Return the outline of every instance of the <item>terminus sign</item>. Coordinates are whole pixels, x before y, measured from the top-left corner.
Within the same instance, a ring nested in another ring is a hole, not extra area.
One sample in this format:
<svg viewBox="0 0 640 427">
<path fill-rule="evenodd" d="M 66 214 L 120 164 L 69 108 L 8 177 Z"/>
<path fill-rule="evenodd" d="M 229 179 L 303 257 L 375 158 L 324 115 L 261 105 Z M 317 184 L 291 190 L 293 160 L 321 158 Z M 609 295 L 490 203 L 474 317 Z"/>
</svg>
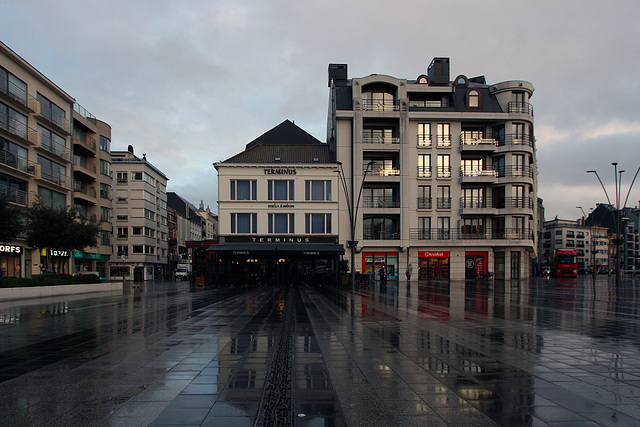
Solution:
<svg viewBox="0 0 640 427">
<path fill-rule="evenodd" d="M 264 174 L 268 175 L 272 174 L 283 175 L 296 175 L 296 172 L 297 173 L 295 168 L 265 168 L 264 170 Z"/>
</svg>

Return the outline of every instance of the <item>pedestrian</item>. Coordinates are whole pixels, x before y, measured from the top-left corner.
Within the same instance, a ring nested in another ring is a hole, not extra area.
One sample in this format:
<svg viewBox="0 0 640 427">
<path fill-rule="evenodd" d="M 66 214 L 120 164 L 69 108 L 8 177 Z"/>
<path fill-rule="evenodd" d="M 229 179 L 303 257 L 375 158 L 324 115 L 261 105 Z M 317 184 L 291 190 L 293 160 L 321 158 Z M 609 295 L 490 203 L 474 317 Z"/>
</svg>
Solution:
<svg viewBox="0 0 640 427">
<path fill-rule="evenodd" d="M 440 277 L 440 270 L 441 272 L 440 264 L 437 262 L 436 261 L 434 268 L 434 279 L 439 279 Z"/>
<path fill-rule="evenodd" d="M 381 281 L 382 284 L 386 284 L 386 275 L 384 266 L 382 266 L 379 270 L 379 277 Z"/>
<path fill-rule="evenodd" d="M 407 282 L 410 282 L 412 274 L 413 267 L 412 269 L 412 264 L 409 263 L 407 267 L 406 272 Z"/>
</svg>

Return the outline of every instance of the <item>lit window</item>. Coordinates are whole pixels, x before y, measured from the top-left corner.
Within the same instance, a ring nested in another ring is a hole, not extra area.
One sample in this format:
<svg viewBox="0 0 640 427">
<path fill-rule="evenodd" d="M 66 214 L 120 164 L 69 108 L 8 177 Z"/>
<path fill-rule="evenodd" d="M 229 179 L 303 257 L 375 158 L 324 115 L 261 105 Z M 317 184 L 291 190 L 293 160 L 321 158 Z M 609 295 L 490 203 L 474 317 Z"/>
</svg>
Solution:
<svg viewBox="0 0 640 427">
<path fill-rule="evenodd" d="M 476 108 L 480 107 L 480 97 L 479 92 L 475 90 L 472 90 L 468 92 L 467 105 L 469 108 Z"/>
</svg>

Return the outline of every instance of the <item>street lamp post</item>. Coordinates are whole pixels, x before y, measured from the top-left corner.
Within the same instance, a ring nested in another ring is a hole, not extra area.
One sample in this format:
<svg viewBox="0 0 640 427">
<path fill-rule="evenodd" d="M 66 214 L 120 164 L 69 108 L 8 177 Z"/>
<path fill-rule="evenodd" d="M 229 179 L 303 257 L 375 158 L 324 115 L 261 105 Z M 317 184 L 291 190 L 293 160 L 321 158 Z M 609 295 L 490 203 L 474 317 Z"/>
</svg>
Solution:
<svg viewBox="0 0 640 427">
<path fill-rule="evenodd" d="M 345 198 L 349 215 L 350 231 L 350 240 L 346 241 L 350 249 L 351 264 L 350 268 L 351 272 L 350 284 L 352 287 L 355 283 L 355 249 L 359 242 L 355 240 L 356 236 L 356 224 L 359 205 L 364 183 L 366 177 L 374 163 L 374 161 L 367 162 L 367 165 L 363 172 L 363 176 L 359 188 L 357 200 L 354 200 L 354 195 L 353 190 L 351 193 L 351 200 L 349 197 L 349 193 L 343 168 L 341 162 L 337 162 L 338 166 L 337 172 L 345 195 Z M 354 189 L 352 184 L 352 189 Z"/>
<path fill-rule="evenodd" d="M 615 193 L 616 199 L 616 205 L 613 212 L 616 237 L 613 240 L 616 251 L 616 284 L 620 284 L 621 279 L 620 264 L 620 244 L 624 242 L 624 239 L 620 235 L 623 230 L 621 228 L 621 219 L 622 221 L 621 209 L 625 208 L 630 193 L 636 178 L 640 170 L 639 166 L 629 187 L 626 198 L 622 207 L 620 208 L 622 175 L 625 171 L 623 170 L 618 171 L 618 162 L 613 162 L 614 170 Z M 605 193 L 609 206 L 612 206 L 611 201 L 608 195 L 605 187 L 596 170 L 588 170 L 587 173 L 594 173 L 601 185 Z"/>
</svg>

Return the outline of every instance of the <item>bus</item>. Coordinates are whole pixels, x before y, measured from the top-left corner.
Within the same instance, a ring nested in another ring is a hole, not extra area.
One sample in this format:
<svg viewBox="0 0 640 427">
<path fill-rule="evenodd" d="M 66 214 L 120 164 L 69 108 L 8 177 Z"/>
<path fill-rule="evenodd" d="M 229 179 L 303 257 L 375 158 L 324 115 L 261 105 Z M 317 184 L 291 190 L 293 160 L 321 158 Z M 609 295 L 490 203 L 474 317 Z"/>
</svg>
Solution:
<svg viewBox="0 0 640 427">
<path fill-rule="evenodd" d="M 577 251 L 574 249 L 557 249 L 553 251 L 551 258 L 551 274 L 555 277 L 577 277 L 578 273 L 577 256 Z"/>
</svg>

